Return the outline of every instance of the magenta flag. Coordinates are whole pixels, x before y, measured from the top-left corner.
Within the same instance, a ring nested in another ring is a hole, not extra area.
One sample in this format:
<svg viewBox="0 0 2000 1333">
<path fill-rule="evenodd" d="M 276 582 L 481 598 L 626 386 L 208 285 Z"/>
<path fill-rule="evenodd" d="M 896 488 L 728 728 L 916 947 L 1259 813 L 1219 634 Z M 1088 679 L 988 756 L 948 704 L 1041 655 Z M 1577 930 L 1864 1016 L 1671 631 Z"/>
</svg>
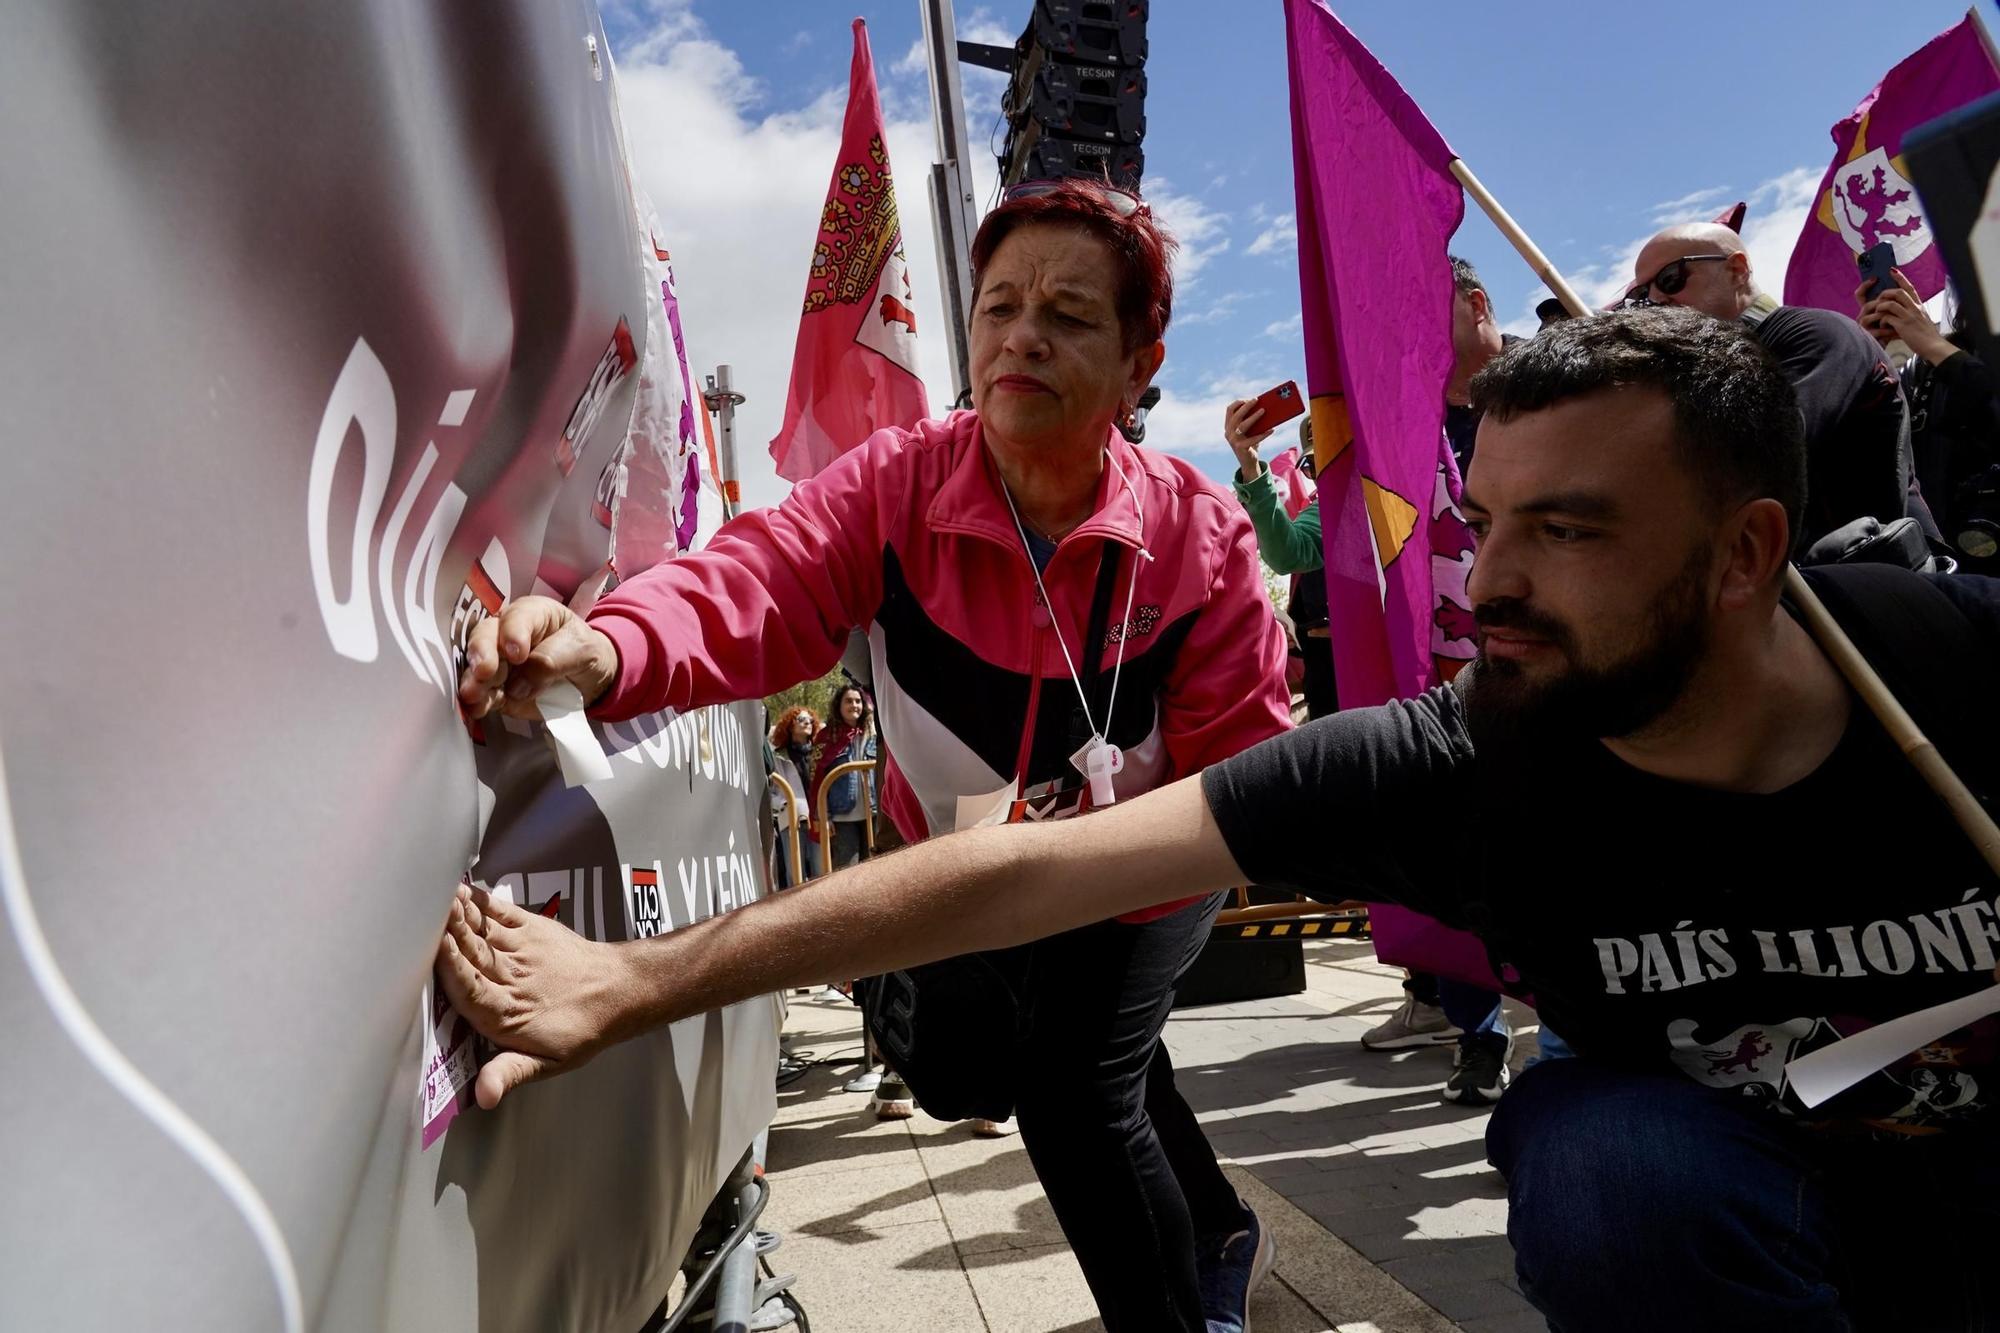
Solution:
<svg viewBox="0 0 2000 1333">
<path fill-rule="evenodd" d="M 1313 424 L 1334 654 L 1342 707 L 1366 706 L 1416 694 L 1439 680 L 1431 654 L 1435 594 L 1429 558 L 1430 530 L 1444 441 L 1445 388 L 1455 361 L 1451 342 L 1452 284 L 1446 245 L 1464 215 L 1462 193 L 1448 166 L 1455 156 L 1407 94 L 1320 0 L 1286 0 L 1300 274 L 1308 387 Z"/>
<path fill-rule="evenodd" d="M 1904 168 L 1901 152 L 1904 134 L 1921 124 L 2000 89 L 2000 78 L 1971 14 L 1894 67 L 1847 117 L 1832 127 L 1835 155 L 1820 185 L 1815 206 L 1792 253 L 1784 286 L 1784 302 L 1854 314 L 1858 256 L 1880 242 L 1892 244 L 1897 265 L 1925 300 L 1941 291 L 1947 280 L 1945 264 Z"/>
<path fill-rule="evenodd" d="M 916 323 L 872 57 L 864 22 L 857 17 L 842 142 L 820 221 L 800 323 L 784 423 L 769 445 L 779 475 L 795 482 L 809 478 L 880 428 L 913 425 L 930 414 L 917 366 Z"/>
<path fill-rule="evenodd" d="M 1463 194 L 1449 167 L 1455 155 L 1406 93 L 1321 0 L 1286 0 L 1301 292 L 1333 648 L 1341 707 L 1369 706 L 1419 693 L 1441 680 L 1433 646 L 1463 644 L 1470 633 L 1462 573 L 1470 542 L 1455 511 L 1457 474 L 1444 439 L 1445 391 L 1455 360 L 1451 342 L 1453 287 L 1447 244 L 1463 217 Z M 1370 925 L 1381 960 L 1497 987 L 1480 940 L 1400 907 L 1373 904 Z M 1441 590 L 1433 570 L 1458 571 L 1448 590 Z"/>
</svg>

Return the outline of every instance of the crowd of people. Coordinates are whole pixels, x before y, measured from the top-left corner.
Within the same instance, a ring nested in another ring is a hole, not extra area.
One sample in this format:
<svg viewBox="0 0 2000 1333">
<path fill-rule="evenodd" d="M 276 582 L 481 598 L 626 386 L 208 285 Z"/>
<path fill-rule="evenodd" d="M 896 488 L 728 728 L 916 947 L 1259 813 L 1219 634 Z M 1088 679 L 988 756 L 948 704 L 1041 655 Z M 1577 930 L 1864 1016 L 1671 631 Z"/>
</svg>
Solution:
<svg viewBox="0 0 2000 1333">
<path fill-rule="evenodd" d="M 869 1024 L 917 1098 L 950 1118 L 1011 1114 L 1109 1331 L 1239 1333 L 1273 1252 L 1267 1229 L 1231 1188 L 1176 1084 L 1162 1031 L 1177 983 L 1205 942 L 1225 889 L 1246 883 L 1403 905 L 1479 935 L 1567 1044 L 1508 1086 L 1508 1038 L 1492 991 L 1422 976 L 1371 1045 L 1451 1044 L 1453 1099 L 1496 1102 L 1487 1151 L 1507 1181 L 1520 1287 L 1556 1328 L 1979 1328 L 2000 1309 L 1987 1249 L 2000 1230 L 1989 1090 L 2000 1085 L 2000 1028 L 1984 1019 L 1885 1066 L 1821 1107 L 1787 1087 L 1785 1061 L 1857 1030 L 1991 983 L 2000 880 L 1850 689 L 1783 592 L 1792 562 L 1968 780 L 2000 729 L 1990 690 L 1939 687 L 2000 649 L 2000 583 L 1948 567 L 1980 561 L 1996 434 L 1988 375 L 1905 291 L 1864 293 L 1855 316 L 1785 307 L 1760 292 L 1740 239 L 1726 227 L 1670 227 L 1642 249 L 1623 308 L 1504 338 L 1476 273 L 1454 261 L 1454 348 L 1441 469 L 1478 547 L 1456 593 L 1477 624 L 1471 652 L 1440 642 L 1440 684 L 1415 699 L 1340 711 L 1332 686 L 1313 510 L 1289 518 L 1272 493 L 1254 410 L 1232 404 L 1224 433 L 1240 464 L 1233 496 L 1178 459 L 1133 446 L 1136 403 L 1165 358 L 1171 242 L 1139 199 L 1094 184 L 1033 182 L 1009 190 L 973 240 L 972 410 L 868 438 L 783 503 L 729 523 L 704 551 L 628 580 L 580 619 L 554 600 L 526 597 L 473 630 L 459 696 L 468 712 L 532 716 L 537 692 L 567 680 L 607 719 L 765 694 L 827 672 L 861 628 L 882 736 L 880 809 L 911 847 L 697 926 L 639 942 L 599 944 L 481 893 L 461 891 L 439 950 L 451 1001 L 503 1051 L 478 1074 L 483 1106 L 651 1027 L 765 991 L 849 975 L 879 978 Z M 809 782 L 852 755 L 871 701 L 843 689 L 830 741 L 809 715 L 778 718 L 772 758 Z M 1313 721 L 1294 729 L 1286 643 L 1258 572 L 1258 554 L 1299 578 L 1290 606 Z M 898 1043 L 892 1013 L 948 1039 Z"/>
</svg>

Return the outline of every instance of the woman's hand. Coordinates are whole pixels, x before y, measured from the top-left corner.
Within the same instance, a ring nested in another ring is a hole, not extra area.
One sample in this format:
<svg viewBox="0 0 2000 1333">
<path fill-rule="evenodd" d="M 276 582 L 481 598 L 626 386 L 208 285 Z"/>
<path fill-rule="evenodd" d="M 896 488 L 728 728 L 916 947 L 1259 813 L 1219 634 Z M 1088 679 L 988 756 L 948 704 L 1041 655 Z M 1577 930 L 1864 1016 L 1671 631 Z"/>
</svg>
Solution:
<svg viewBox="0 0 2000 1333">
<path fill-rule="evenodd" d="M 1897 287 L 1871 297 L 1865 296 L 1866 281 L 1856 289 L 1856 299 L 1862 303 L 1858 322 L 1883 345 L 1899 337 L 1916 355 L 1936 366 L 1958 350 L 1944 337 L 1919 300 L 1914 288 L 1898 269 L 1891 269 Z"/>
<path fill-rule="evenodd" d="M 587 704 L 596 702 L 616 680 L 620 660 L 613 642 L 556 599 L 532 595 L 509 604 L 496 616 L 489 616 L 475 625 L 467 637 L 467 665 L 459 684 L 458 697 L 467 717 L 480 718 L 496 710 L 531 722 L 542 719 L 535 699 L 552 684 L 565 679 L 575 686 Z"/>
<path fill-rule="evenodd" d="M 1255 479 L 1261 465 L 1257 451 L 1259 445 L 1270 436 L 1271 430 L 1255 431 L 1255 425 L 1264 417 L 1264 411 L 1253 398 L 1233 401 L 1225 410 L 1224 438 L 1239 462 L 1239 479 L 1247 482 Z"/>
</svg>

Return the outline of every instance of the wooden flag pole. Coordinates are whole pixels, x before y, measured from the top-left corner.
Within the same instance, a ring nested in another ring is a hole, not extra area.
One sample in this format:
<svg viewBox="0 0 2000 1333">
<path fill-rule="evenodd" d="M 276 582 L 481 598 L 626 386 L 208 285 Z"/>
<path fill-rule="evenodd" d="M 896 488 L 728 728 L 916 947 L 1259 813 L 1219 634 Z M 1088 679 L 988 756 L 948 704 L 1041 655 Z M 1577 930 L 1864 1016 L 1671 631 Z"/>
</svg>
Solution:
<svg viewBox="0 0 2000 1333">
<path fill-rule="evenodd" d="M 1453 158 L 1449 165 L 1451 172 L 1528 264 L 1534 272 L 1562 302 L 1574 317 L 1591 313 L 1579 297 L 1543 253 L 1512 218 L 1461 159 Z"/>
<path fill-rule="evenodd" d="M 1954 772 L 1802 578 L 1795 565 L 1787 569 L 1786 590 L 1799 609 L 1820 646 L 1870 708 L 1895 744 L 1946 804 L 1957 822 L 1991 868 L 2000 873 L 2000 828 Z"/>
<path fill-rule="evenodd" d="M 2000 47 L 1996 47 L 1993 34 L 1979 6 L 1976 4 L 1968 9 L 1967 14 L 1978 34 L 1988 56 L 1996 71 L 2000 73 Z"/>
<path fill-rule="evenodd" d="M 1787 566 L 1785 593 L 1797 606 L 1819 646 L 1869 708 L 1904 755 L 1938 795 L 1990 867 L 2000 873 L 2000 828 L 1942 757 L 1802 577 L 1796 566 Z M 1496 226 L 1574 317 L 1593 314 L 1540 250 L 1461 160 L 1453 159 L 1450 170 Z"/>
</svg>

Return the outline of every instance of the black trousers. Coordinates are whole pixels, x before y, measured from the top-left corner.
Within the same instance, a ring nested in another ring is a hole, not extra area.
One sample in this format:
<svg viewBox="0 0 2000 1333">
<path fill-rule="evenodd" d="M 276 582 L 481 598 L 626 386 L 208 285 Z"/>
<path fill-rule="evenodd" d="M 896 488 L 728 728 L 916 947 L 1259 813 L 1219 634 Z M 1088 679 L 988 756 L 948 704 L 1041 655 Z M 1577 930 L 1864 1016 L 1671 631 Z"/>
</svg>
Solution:
<svg viewBox="0 0 2000 1333">
<path fill-rule="evenodd" d="M 1136 925 L 1104 922 L 1050 938 L 1037 945 L 1031 975 L 1030 1061 L 1015 1106 L 1025 1148 L 1096 1300 L 1107 1333 L 1205 1333 L 1194 1268 L 1195 1244 L 1216 1245 L 1239 1226 L 1241 1205 L 1187 1103 L 1174 1086 L 1173 1067 L 1160 1035 L 1172 1005 L 1174 986 L 1201 951 L 1223 895 L 1217 895 L 1158 920 Z"/>
</svg>

